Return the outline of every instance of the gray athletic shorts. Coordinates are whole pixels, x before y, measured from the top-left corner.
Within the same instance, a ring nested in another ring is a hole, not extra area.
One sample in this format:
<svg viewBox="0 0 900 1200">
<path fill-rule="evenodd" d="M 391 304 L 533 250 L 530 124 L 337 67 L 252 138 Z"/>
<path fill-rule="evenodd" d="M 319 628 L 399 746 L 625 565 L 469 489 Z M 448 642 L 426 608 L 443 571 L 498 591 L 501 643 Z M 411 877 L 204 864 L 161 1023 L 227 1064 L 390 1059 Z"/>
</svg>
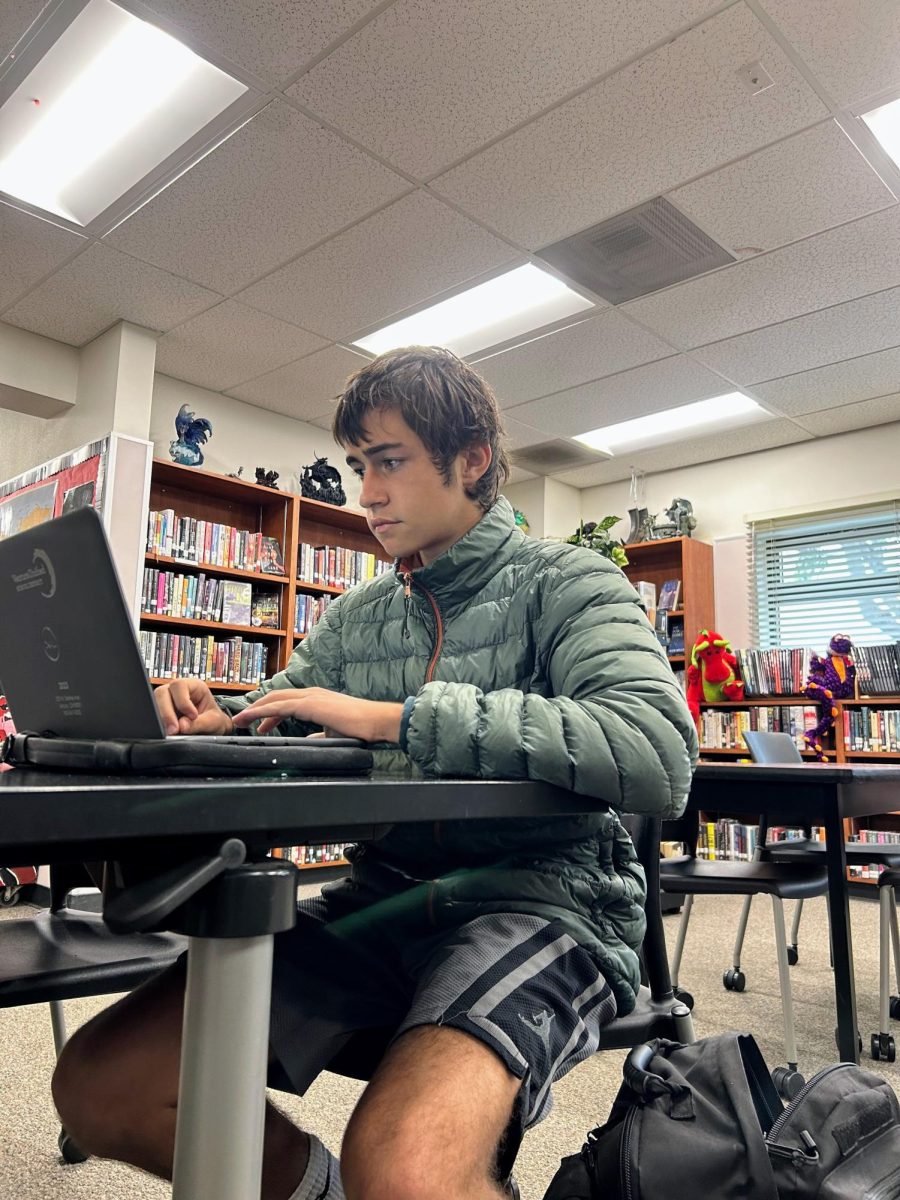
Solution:
<svg viewBox="0 0 900 1200">
<path fill-rule="evenodd" d="M 392 1039 L 421 1025 L 445 1025 L 464 1031 L 492 1048 L 522 1085 L 515 1121 L 523 1131 L 549 1112 L 551 1084 L 597 1050 L 599 1028 L 614 1018 L 617 1009 L 611 989 L 589 955 L 558 922 L 527 915 L 498 913 L 481 916 L 453 930 L 431 930 L 409 922 L 393 898 L 353 911 L 320 897 L 300 903 L 297 928 L 276 937 L 270 1040 L 276 1060 L 269 1079 L 276 1086 L 288 1082 L 300 1095 L 327 1066 L 366 1078 Z"/>
</svg>

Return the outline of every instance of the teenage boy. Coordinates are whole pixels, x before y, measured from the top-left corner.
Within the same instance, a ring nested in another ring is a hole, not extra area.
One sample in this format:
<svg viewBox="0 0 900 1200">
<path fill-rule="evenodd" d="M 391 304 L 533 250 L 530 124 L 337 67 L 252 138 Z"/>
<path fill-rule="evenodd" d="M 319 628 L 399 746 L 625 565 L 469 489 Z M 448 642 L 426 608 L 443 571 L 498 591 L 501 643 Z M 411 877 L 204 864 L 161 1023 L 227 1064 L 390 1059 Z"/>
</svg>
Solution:
<svg viewBox="0 0 900 1200">
<path fill-rule="evenodd" d="M 317 1139 L 298 1130 L 272 1106 L 267 1109 L 263 1195 L 270 1200 L 496 1200 L 514 1189 L 499 1178 L 500 1149 L 547 1113 L 551 1083 L 596 1049 L 599 1026 L 633 1006 L 643 928 L 644 876 L 614 809 L 676 816 L 688 792 L 697 737 L 686 704 L 634 592 L 620 571 L 592 550 L 525 538 L 499 488 L 507 475 L 498 407 L 489 387 L 467 364 L 446 351 L 415 347 L 379 357 L 350 379 L 337 407 L 333 430 L 361 484 L 360 501 L 375 537 L 396 561 L 395 571 L 360 585 L 333 602 L 282 672 L 246 698 L 217 701 L 199 680 L 176 680 L 155 692 L 167 733 L 220 733 L 253 725 L 261 732 L 305 733 L 317 728 L 375 743 L 377 767 L 419 775 L 541 779 L 598 799 L 596 814 L 540 820 L 498 820 L 401 826 L 351 852 L 352 876 L 300 906 L 297 928 L 276 938 L 271 1034 L 273 1067 L 301 1093 L 340 1050 L 353 1054 L 355 1031 L 376 1029 L 387 1049 L 347 1128 L 339 1166 Z M 62 1052 L 53 1091 L 66 1128 L 82 1148 L 168 1177 L 172 1166 L 184 976 L 176 969 L 131 994 L 75 1034 Z"/>
</svg>

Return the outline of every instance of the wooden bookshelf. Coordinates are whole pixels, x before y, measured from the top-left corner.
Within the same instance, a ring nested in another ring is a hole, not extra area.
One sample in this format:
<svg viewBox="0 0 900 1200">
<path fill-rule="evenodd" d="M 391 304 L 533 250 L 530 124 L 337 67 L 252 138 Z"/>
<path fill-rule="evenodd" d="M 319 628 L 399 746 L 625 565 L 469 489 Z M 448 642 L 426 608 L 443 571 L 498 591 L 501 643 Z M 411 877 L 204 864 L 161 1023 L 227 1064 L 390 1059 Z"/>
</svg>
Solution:
<svg viewBox="0 0 900 1200">
<path fill-rule="evenodd" d="M 668 655 L 674 669 L 684 669 L 687 655 L 700 629 L 715 628 L 715 607 L 713 561 L 713 547 L 708 543 L 685 537 L 678 537 L 628 544 L 624 547 L 629 563 L 622 569 L 632 583 L 642 580 L 651 582 L 656 586 L 657 598 L 663 581 L 676 578 L 681 580 L 680 606 L 668 613 L 669 624 L 675 619 L 683 621 L 686 651 Z"/>
<path fill-rule="evenodd" d="M 900 710 L 900 695 L 894 696 L 861 697 L 835 701 L 837 712 L 833 729 L 831 746 L 825 750 L 826 761 L 838 763 L 871 761 L 900 763 L 900 751 L 853 750 L 848 748 L 844 732 L 844 711 L 848 709 L 879 708 Z M 813 704 L 807 697 L 794 695 L 772 695 L 764 697 L 753 697 L 738 701 L 707 703 L 701 704 L 701 710 L 748 710 L 753 707 L 775 707 Z M 900 810 L 863 818 L 845 820 L 845 832 L 848 839 L 866 828 L 900 832 Z M 748 757 L 748 750 L 702 746 L 701 757 L 710 760 Z M 853 884 L 874 885 L 876 880 L 847 876 Z M 800 750 L 802 758 L 813 760 L 815 756 L 812 751 Z"/>
<path fill-rule="evenodd" d="M 298 579 L 299 548 L 301 544 L 337 546 L 373 554 L 382 561 L 391 561 L 371 533 L 363 514 L 297 496 L 293 493 L 159 459 L 153 459 L 148 510 L 173 509 L 177 516 L 206 520 L 276 538 L 283 551 L 284 575 L 244 570 L 145 551 L 144 565 L 183 574 L 203 574 L 217 578 L 250 581 L 264 591 L 279 592 L 281 614 L 278 628 L 236 624 L 142 612 L 139 628 L 184 632 L 197 636 L 221 635 L 222 640 L 239 635 L 250 641 L 263 641 L 269 649 L 267 675 L 285 669 L 296 644 L 307 635 L 293 632 L 296 594 L 339 595 L 348 589 Z M 243 694 L 254 690 L 253 684 L 209 682 L 210 689 L 218 693 Z M 343 859 L 325 863 L 304 863 L 301 870 L 349 866 Z M 161 678 L 150 678 L 155 686 L 169 681 Z"/>
</svg>

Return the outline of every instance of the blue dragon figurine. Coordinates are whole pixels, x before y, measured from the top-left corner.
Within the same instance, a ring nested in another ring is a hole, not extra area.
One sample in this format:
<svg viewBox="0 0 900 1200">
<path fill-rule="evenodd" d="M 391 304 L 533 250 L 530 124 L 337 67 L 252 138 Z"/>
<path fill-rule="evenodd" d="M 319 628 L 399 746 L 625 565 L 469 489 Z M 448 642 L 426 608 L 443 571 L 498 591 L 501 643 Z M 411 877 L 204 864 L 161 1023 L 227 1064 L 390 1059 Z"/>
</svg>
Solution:
<svg viewBox="0 0 900 1200">
<path fill-rule="evenodd" d="M 173 460 L 181 465 L 196 466 L 201 465 L 204 460 L 201 446 L 206 443 L 213 430 L 211 422 L 204 418 L 199 418 L 183 403 L 175 419 L 177 438 L 170 443 L 170 455 Z"/>
</svg>

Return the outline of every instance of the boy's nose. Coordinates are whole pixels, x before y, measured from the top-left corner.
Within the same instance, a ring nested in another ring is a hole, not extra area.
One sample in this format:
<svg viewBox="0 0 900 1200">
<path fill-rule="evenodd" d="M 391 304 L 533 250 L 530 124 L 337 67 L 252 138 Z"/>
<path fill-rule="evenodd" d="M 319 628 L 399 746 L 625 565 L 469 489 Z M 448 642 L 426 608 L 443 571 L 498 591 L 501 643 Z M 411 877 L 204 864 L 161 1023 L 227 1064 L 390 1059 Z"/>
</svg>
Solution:
<svg viewBox="0 0 900 1200">
<path fill-rule="evenodd" d="M 364 508 L 370 508 L 384 502 L 384 488 L 380 486 L 376 477 L 370 473 L 367 472 L 363 477 L 362 485 L 360 490 L 359 503 Z"/>
</svg>

